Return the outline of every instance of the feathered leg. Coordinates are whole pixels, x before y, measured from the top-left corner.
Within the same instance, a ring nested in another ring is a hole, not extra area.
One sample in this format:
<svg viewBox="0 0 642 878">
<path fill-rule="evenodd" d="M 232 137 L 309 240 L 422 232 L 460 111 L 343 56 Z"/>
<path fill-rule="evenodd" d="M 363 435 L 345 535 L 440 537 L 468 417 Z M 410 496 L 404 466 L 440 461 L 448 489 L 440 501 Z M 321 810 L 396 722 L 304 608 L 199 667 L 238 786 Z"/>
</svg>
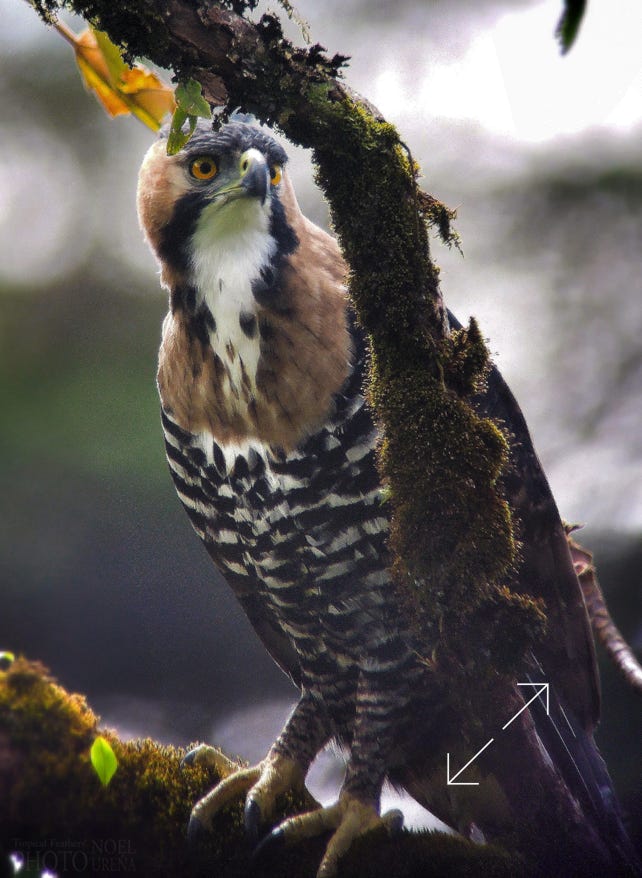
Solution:
<svg viewBox="0 0 642 878">
<path fill-rule="evenodd" d="M 399 647 L 400 656 L 382 665 L 374 661 L 365 665 L 360 672 L 357 685 L 355 714 L 351 730 L 350 753 L 343 785 L 337 802 L 333 805 L 288 819 L 275 829 L 264 842 L 264 847 L 280 844 L 295 844 L 304 839 L 316 836 L 328 831 L 333 831 L 317 874 L 317 878 L 330 878 L 336 874 L 339 862 L 356 838 L 382 825 L 391 834 L 402 828 L 403 820 L 401 812 L 394 810 L 379 816 L 381 790 L 396 741 L 396 736 L 407 710 L 410 692 L 409 680 L 404 672 L 411 664 L 410 657 L 403 656 L 403 649 Z"/>
</svg>

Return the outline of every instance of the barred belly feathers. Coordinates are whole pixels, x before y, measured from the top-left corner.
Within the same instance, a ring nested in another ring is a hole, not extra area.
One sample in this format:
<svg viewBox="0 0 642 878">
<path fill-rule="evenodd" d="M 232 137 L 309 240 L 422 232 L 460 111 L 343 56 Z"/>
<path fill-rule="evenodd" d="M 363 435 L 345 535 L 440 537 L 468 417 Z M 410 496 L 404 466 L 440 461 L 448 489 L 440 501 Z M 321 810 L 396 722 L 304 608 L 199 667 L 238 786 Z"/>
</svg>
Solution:
<svg viewBox="0 0 642 878">
<path fill-rule="evenodd" d="M 432 722 L 434 692 L 411 635 L 402 625 L 388 570 L 388 518 L 375 461 L 377 432 L 362 392 L 366 349 L 350 312 L 346 291 L 347 268 L 335 239 L 302 216 L 287 172 L 285 151 L 270 135 L 248 124 L 233 121 L 217 131 L 202 121 L 184 150 L 169 158 L 163 138 L 150 148 L 140 171 L 138 202 L 141 225 L 161 267 L 161 282 L 169 290 L 170 308 L 163 326 L 158 375 L 167 458 L 175 486 L 196 531 L 234 592 L 267 649 L 300 690 L 300 700 L 276 742 L 260 765 L 236 772 L 194 806 L 190 834 L 207 831 L 218 809 L 246 793 L 246 827 L 253 839 L 268 825 L 277 794 L 303 785 L 308 766 L 327 742 L 337 740 L 347 751 L 346 775 L 336 804 L 282 823 L 267 838 L 289 842 L 333 829 L 318 875 L 333 876 L 353 839 L 377 825 L 399 829 L 400 813 L 378 814 L 383 781 L 389 777 L 454 826 L 470 835 L 473 822 L 457 813 L 456 803 L 422 771 L 431 740 L 440 740 Z M 614 845 L 597 828 L 589 859 L 610 864 Z M 475 820 L 474 837 L 503 838 L 514 826 L 485 824 L 483 813 Z M 217 761 L 212 748 L 202 747 L 189 758 Z M 569 789 L 574 808 L 585 808 L 585 793 Z M 569 771 L 561 767 L 554 775 L 572 788 Z M 521 788 L 518 794 L 526 805 L 533 793 Z M 517 833 L 528 833 L 527 819 Z"/>
</svg>

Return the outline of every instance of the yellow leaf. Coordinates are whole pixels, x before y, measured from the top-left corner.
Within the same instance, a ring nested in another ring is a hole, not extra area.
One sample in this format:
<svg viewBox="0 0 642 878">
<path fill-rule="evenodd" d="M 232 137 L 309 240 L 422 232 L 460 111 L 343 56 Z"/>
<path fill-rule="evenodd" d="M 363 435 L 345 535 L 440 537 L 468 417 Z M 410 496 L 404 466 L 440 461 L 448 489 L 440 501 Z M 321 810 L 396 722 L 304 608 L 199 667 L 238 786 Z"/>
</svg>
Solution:
<svg viewBox="0 0 642 878">
<path fill-rule="evenodd" d="M 105 65 L 109 73 L 109 76 L 112 81 L 117 81 L 128 68 L 128 66 L 123 59 L 119 48 L 113 43 L 105 33 L 90 27 L 90 31 L 93 36 L 94 42 L 101 54 Z"/>
<path fill-rule="evenodd" d="M 132 113 L 145 121 L 143 113 L 157 121 L 156 130 L 160 127 L 161 120 L 175 109 L 174 91 L 166 85 L 153 73 L 141 66 L 135 68 L 125 68 L 121 78 L 121 94 L 136 97 L 136 106 L 131 108 Z"/>
<path fill-rule="evenodd" d="M 108 114 L 112 116 L 131 113 L 153 130 L 158 130 L 164 117 L 175 109 L 173 89 L 164 83 L 158 76 L 141 65 L 130 68 L 123 59 L 119 50 L 105 34 L 90 28 L 77 35 L 58 20 L 54 25 L 57 30 L 73 47 L 80 72 L 86 87 L 93 92 Z"/>
<path fill-rule="evenodd" d="M 85 54 L 77 53 L 76 60 L 84 83 L 87 89 L 93 92 L 108 114 L 112 117 L 131 112 L 128 104 L 121 99 L 117 91 L 100 75 L 100 71 L 92 62 L 88 61 Z"/>
</svg>

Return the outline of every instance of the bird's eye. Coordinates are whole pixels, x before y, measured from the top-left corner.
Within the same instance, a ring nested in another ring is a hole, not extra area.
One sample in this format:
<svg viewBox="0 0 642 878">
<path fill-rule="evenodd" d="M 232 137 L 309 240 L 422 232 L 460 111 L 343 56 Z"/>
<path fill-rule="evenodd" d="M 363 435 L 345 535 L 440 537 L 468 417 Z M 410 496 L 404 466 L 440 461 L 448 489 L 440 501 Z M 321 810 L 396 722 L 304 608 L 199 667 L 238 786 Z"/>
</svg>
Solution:
<svg viewBox="0 0 642 878">
<path fill-rule="evenodd" d="M 216 162 L 211 156 L 200 156 L 190 162 L 189 169 L 190 174 L 196 179 L 202 181 L 207 181 L 212 179 L 216 176 L 218 169 Z"/>
<path fill-rule="evenodd" d="M 282 176 L 282 166 L 278 164 L 270 165 L 270 176 L 271 184 L 274 186 L 278 185 L 281 180 Z"/>
</svg>

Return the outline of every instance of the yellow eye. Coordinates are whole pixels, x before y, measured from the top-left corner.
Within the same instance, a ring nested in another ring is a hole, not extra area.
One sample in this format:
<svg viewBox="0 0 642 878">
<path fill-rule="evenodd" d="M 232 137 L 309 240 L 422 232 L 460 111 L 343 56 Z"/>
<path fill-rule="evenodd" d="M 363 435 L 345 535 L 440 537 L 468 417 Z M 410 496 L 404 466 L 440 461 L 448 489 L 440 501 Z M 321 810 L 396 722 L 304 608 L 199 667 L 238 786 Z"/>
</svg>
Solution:
<svg viewBox="0 0 642 878">
<path fill-rule="evenodd" d="M 281 165 L 275 164 L 270 167 L 270 174 L 271 184 L 274 186 L 278 185 L 281 180 L 282 176 L 282 169 Z"/>
<path fill-rule="evenodd" d="M 205 181 L 213 179 L 218 172 L 218 168 L 214 159 L 209 156 L 201 156 L 190 162 L 189 169 L 191 175 L 198 180 Z"/>
</svg>

